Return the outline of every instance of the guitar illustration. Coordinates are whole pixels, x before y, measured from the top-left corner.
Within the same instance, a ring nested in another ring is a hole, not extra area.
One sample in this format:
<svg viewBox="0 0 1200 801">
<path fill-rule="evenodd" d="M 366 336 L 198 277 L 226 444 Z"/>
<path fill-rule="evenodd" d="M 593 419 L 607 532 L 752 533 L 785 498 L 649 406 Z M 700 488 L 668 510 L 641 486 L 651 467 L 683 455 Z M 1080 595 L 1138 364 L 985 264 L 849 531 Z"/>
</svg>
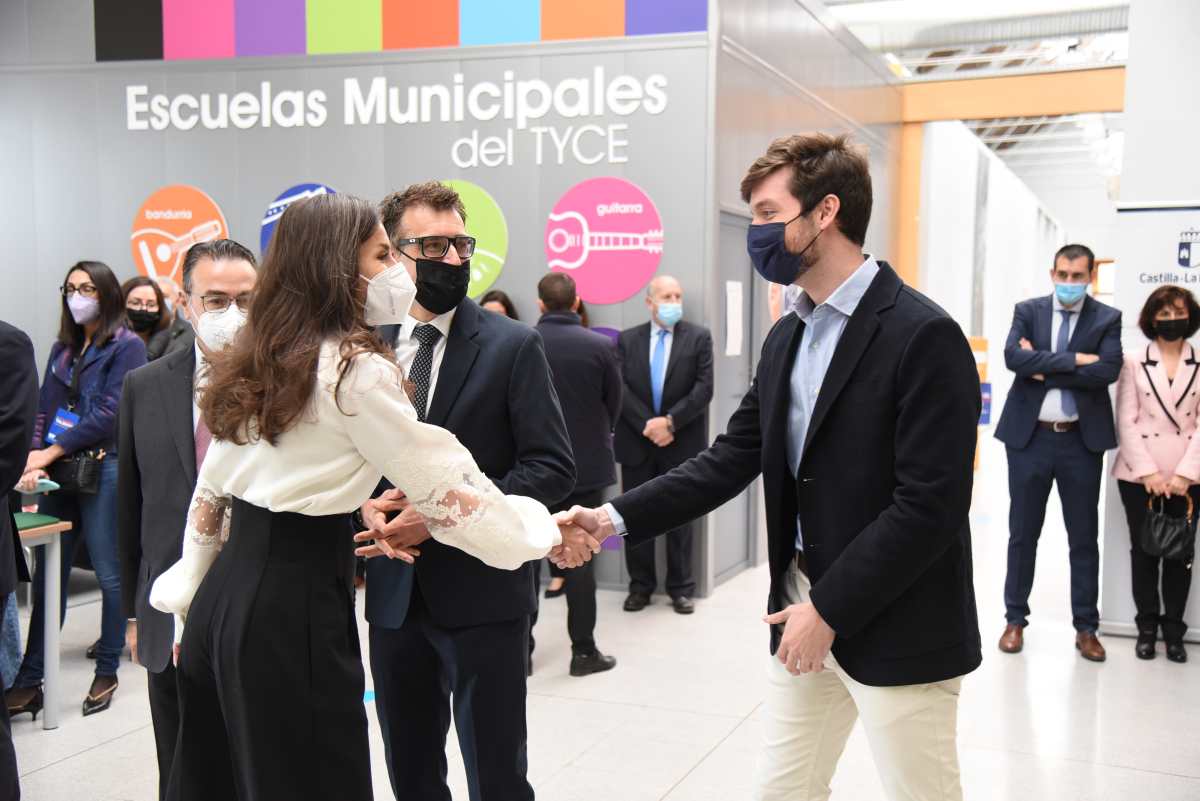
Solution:
<svg viewBox="0 0 1200 801">
<path fill-rule="evenodd" d="M 550 222 L 559 224 L 547 232 L 547 247 L 557 257 L 549 259 L 549 267 L 572 270 L 582 266 L 592 252 L 607 251 L 633 251 L 649 253 L 661 253 L 663 249 L 663 231 L 653 230 L 642 233 L 618 232 L 591 232 L 586 219 L 578 212 L 568 211 L 549 215 Z"/>
<path fill-rule="evenodd" d="M 191 245 L 216 239 L 221 236 L 223 226 L 219 220 L 214 219 L 200 224 L 178 237 L 157 228 L 144 228 L 133 232 L 131 239 L 135 244 L 147 277 L 156 278 L 161 275 L 172 276 L 178 268 L 184 254 Z"/>
</svg>

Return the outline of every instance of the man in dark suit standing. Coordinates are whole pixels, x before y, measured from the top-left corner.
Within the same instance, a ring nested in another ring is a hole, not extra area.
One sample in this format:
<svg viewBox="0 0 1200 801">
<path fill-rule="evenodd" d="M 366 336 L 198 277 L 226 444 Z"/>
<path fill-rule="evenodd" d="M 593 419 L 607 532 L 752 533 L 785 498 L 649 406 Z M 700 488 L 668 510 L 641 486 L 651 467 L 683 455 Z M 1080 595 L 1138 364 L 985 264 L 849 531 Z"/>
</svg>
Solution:
<svg viewBox="0 0 1200 801">
<path fill-rule="evenodd" d="M 385 528 L 390 532 L 408 531 L 422 553 L 413 567 L 396 560 L 372 559 L 366 569 L 366 613 L 370 628 L 370 661 L 389 774 L 396 798 L 449 801 L 445 742 L 453 708 L 472 801 L 523 801 L 534 797 L 526 776 L 526 679 L 530 614 L 533 610 L 531 566 L 509 572 L 489 567 L 473 557 L 430 539 L 422 520 L 391 490 L 359 511 L 377 531 L 379 513 L 401 511 Z M 418 288 L 407 323 L 381 328 L 380 335 L 395 346 L 419 420 L 452 431 L 503 493 L 530 496 L 549 506 L 566 497 L 574 487 L 575 472 L 570 442 L 539 335 L 532 328 L 481 309 L 466 296 L 475 241 L 466 234 L 465 209 L 457 193 L 443 184 L 429 181 L 392 194 L 382 202 L 381 217 L 394 246 Z"/>
<path fill-rule="evenodd" d="M 762 473 L 771 578 L 768 603 L 771 644 L 760 793 L 762 801 L 828 798 L 830 778 L 857 717 L 865 727 L 887 799 L 954 801 L 962 798 L 956 747 L 957 700 L 962 677 L 980 665 L 981 653 L 973 588 L 969 512 L 981 394 L 974 359 L 959 326 L 931 301 L 907 286 L 887 264 L 861 252 L 873 201 L 867 158 L 844 138 L 812 133 L 775 140 L 742 181 L 742 194 L 753 214 L 747 244 L 753 266 L 768 281 L 802 287 L 795 311 L 782 316 L 766 338 L 754 381 L 724 432 L 698 457 L 594 511 L 577 507 L 564 515 L 598 538 L 621 533 L 630 542 L 644 542 L 730 500 Z"/>
<path fill-rule="evenodd" d="M 622 488 L 626 492 L 674 468 L 702 451 L 708 444 L 708 406 L 713 396 L 713 346 L 709 329 L 683 320 L 683 289 L 672 276 L 657 275 L 647 287 L 646 303 L 651 321 L 621 332 L 618 343 L 624 386 L 621 414 L 615 433 L 615 456 L 622 466 Z M 667 539 L 666 589 L 678 614 L 694 613 L 695 580 L 693 570 L 694 521 L 688 521 Z M 630 585 L 624 608 L 628 613 L 642 610 L 650 603 L 657 581 L 654 544 L 625 548 Z"/>
<path fill-rule="evenodd" d="M 1029 599 L 1033 583 L 1037 548 L 1052 483 L 1057 482 L 1069 541 L 1071 577 L 1071 599 L 1077 649 L 1085 659 L 1100 662 L 1107 656 L 1097 636 L 1099 579 L 1098 509 L 1104 451 L 1118 446 L 1108 386 L 1118 379 L 1123 362 L 1120 312 L 1086 295 L 1096 263 L 1091 249 L 1074 243 L 1057 251 L 1051 271 L 1055 294 L 1018 303 L 1005 348 L 1006 366 L 1016 374 L 995 434 L 1007 447 L 1010 499 L 1010 535 L 1005 589 L 1006 627 L 998 645 L 1003 652 L 1016 653 L 1023 649 L 1023 628 L 1028 625 Z"/>
<path fill-rule="evenodd" d="M 0 619 L 3 619 L 6 604 L 18 581 L 29 581 L 29 575 L 13 514 L 18 510 L 9 504 L 12 491 L 22 477 L 32 439 L 38 399 L 38 378 L 32 343 L 25 333 L 0 320 L 0 399 Z M 0 705 L 0 757 L 0 798 L 16 800 L 20 798 L 19 777 L 11 735 L 11 725 L 6 705 Z"/>
<path fill-rule="evenodd" d="M 550 510 L 561 511 L 577 505 L 590 507 L 600 505 L 606 488 L 616 480 L 612 442 L 613 428 L 621 407 L 622 382 L 614 345 L 608 337 L 583 327 L 578 311 L 580 303 L 574 279 L 564 273 L 547 273 L 538 283 L 538 305 L 542 314 L 536 327 L 544 342 L 555 388 L 560 399 L 575 458 L 577 477 L 574 492 Z M 565 597 L 568 608 L 567 626 L 572 645 L 571 676 L 583 676 L 612 669 L 617 661 L 597 650 L 594 637 L 596 618 L 596 586 L 593 561 L 589 561 L 580 567 L 563 571 Z"/>
<path fill-rule="evenodd" d="M 172 322 L 167 331 L 167 336 L 154 341 L 147 347 L 147 357 L 149 361 L 154 361 L 161 357 L 178 351 L 191 349 L 194 345 L 195 336 L 193 327 L 186 316 L 187 295 L 169 276 L 161 276 L 156 279 L 167 303 L 167 311 L 172 314 Z"/>
<path fill-rule="evenodd" d="M 165 799 L 178 734 L 179 711 L 173 655 L 174 619 L 150 606 L 149 593 L 154 581 L 180 559 L 187 516 L 199 469 L 211 439 L 196 404 L 196 391 L 201 382 L 207 353 L 225 346 L 245 315 L 256 281 L 255 257 L 247 248 L 231 240 L 217 240 L 191 246 L 183 263 L 185 305 L 179 310 L 197 322 L 199 334 L 191 347 L 171 353 L 125 376 L 119 412 L 118 548 L 122 574 L 122 600 L 128 624 L 126 638 L 134 659 L 147 669 L 150 707 L 160 775 L 159 798 Z"/>
</svg>

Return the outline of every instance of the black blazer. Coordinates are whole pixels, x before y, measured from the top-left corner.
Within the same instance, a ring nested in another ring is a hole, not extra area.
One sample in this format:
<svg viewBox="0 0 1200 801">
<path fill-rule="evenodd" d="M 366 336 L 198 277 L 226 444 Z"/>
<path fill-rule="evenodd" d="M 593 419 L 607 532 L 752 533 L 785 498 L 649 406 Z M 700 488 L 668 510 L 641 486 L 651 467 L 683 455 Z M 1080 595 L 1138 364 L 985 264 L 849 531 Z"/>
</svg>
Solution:
<svg viewBox="0 0 1200 801">
<path fill-rule="evenodd" d="M 614 343 L 605 335 L 583 328 L 579 315 L 571 312 L 549 312 L 541 317 L 536 327 L 543 340 L 554 383 L 562 408 L 575 457 L 577 476 L 574 494 L 608 486 L 616 481 L 613 447 L 613 429 L 621 408 L 622 381 Z"/>
<path fill-rule="evenodd" d="M 479 467 L 505 493 L 529 496 L 549 506 L 570 495 L 576 479 L 571 445 L 540 337 L 533 328 L 482 309 L 468 298 L 457 306 L 426 422 L 449 429 L 471 453 Z M 530 565 L 511 571 L 493 568 L 457 549 L 430 540 L 423 543 L 414 568 L 398 560 L 369 559 L 366 574 L 366 615 L 370 624 L 393 629 L 402 626 L 407 614 L 414 574 L 434 622 L 442 626 L 456 627 L 511 620 L 533 612 Z M 386 342 L 395 342 L 397 327 L 385 326 L 379 332 Z"/>
<path fill-rule="evenodd" d="M 968 515 L 981 396 L 974 358 L 958 325 L 931 301 L 905 285 L 884 262 L 845 329 L 823 383 L 808 430 L 798 478 L 791 476 L 786 457 L 791 371 L 804 326 L 796 314 L 784 315 L 767 336 L 753 384 L 722 434 L 700 456 L 612 501 L 627 524 L 633 545 L 708 512 L 740 493 L 761 471 L 765 496 L 771 581 L 768 610 L 781 609 L 785 574 L 794 557 L 797 511 L 801 517 L 814 606 L 837 633 L 832 650 L 840 665 L 857 681 L 877 687 L 932 682 L 968 673 L 981 663 L 981 651 L 974 592 Z M 773 626 L 770 649 L 776 650 L 781 630 Z"/>
<path fill-rule="evenodd" d="M 163 356 L 183 350 L 193 349 L 195 338 L 193 327 L 182 315 L 176 312 L 171 325 L 167 328 L 152 335 L 147 344 L 147 361 L 154 361 Z"/>
<path fill-rule="evenodd" d="M 615 432 L 615 450 L 617 461 L 626 466 L 639 466 L 654 457 L 671 466 L 679 464 L 703 450 L 708 444 L 708 407 L 713 395 L 713 350 L 711 333 L 704 326 L 680 320 L 674 328 L 671 351 L 664 380 L 661 413 L 654 413 L 650 373 L 650 344 L 651 326 L 649 322 L 621 332 L 618 343 L 624 386 L 620 419 Z M 676 431 L 674 442 L 661 449 L 642 435 L 646 421 L 658 415 L 672 415 Z"/>
<path fill-rule="evenodd" d="M 31 444 L 38 404 L 38 378 L 32 343 L 25 333 L 0 320 L 0 597 L 5 597 L 15 589 L 17 582 L 30 580 L 13 513 L 19 510 L 19 496 L 12 491 L 23 474 Z M 10 495 L 17 499 L 10 502 Z"/>
<path fill-rule="evenodd" d="M 194 430 L 192 416 L 193 385 L 196 360 L 194 347 L 175 352 L 125 375 L 118 417 L 119 466 L 117 516 L 123 614 L 138 621 L 138 661 L 153 673 L 163 672 L 171 660 L 174 628 L 173 616 L 154 609 L 148 601 L 152 583 L 180 558 L 187 516 L 196 481 Z"/>
<path fill-rule="evenodd" d="M 1066 352 L 1051 352 L 1053 300 L 1048 295 L 1016 304 L 1013 323 L 1005 347 L 1006 366 L 1016 374 L 994 436 L 1016 450 L 1025 448 L 1033 437 L 1047 389 L 1073 389 L 1078 410 L 1080 431 L 1086 448 L 1098 454 L 1117 446 L 1113 409 L 1108 387 L 1118 379 L 1123 362 L 1121 342 L 1121 312 L 1088 296 L 1085 300 Z M 1090 365 L 1076 367 L 1075 353 L 1098 354 L 1100 361 Z M 1021 337 L 1033 343 L 1034 351 L 1022 350 L 1019 344 Z M 1044 380 L 1033 379 L 1036 374 L 1044 375 Z"/>
</svg>

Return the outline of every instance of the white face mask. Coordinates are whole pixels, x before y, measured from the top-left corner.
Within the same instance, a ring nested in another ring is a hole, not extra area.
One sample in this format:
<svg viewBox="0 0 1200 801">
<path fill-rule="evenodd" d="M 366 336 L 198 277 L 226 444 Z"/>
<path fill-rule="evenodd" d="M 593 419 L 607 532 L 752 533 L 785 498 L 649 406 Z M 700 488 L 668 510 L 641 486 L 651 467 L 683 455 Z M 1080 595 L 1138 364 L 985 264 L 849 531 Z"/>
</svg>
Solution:
<svg viewBox="0 0 1200 801">
<path fill-rule="evenodd" d="M 229 346 L 234 340 L 246 322 L 247 315 L 239 309 L 235 303 L 231 303 L 223 312 L 205 312 L 199 318 L 196 330 L 204 345 L 211 351 L 219 351 Z"/>
<path fill-rule="evenodd" d="M 376 326 L 404 323 L 407 318 L 409 310 L 417 292 L 416 287 L 403 264 L 397 261 L 370 280 L 361 275 L 358 276 L 368 283 L 364 312 L 364 318 L 367 325 Z"/>
</svg>

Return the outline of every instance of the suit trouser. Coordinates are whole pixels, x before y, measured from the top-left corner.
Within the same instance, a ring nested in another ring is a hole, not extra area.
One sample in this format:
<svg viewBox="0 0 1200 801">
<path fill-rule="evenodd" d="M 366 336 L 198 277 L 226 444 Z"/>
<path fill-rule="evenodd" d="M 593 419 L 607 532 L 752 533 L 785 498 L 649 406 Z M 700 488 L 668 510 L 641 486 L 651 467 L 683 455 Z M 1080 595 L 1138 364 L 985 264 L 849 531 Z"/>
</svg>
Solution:
<svg viewBox="0 0 1200 801">
<path fill-rule="evenodd" d="M 670 531 L 664 536 L 667 553 L 667 570 L 665 587 L 671 598 L 694 596 L 696 587 L 692 564 L 695 521 Z M 657 585 L 655 538 L 635 547 L 626 546 L 624 550 L 627 569 L 630 575 L 629 591 L 652 595 Z M 621 467 L 622 491 L 626 492 L 669 471 L 672 467 L 657 464 L 653 458 L 640 465 Z"/>
<path fill-rule="evenodd" d="M 1164 640 L 1171 642 L 1181 642 L 1188 626 L 1183 619 L 1192 579 L 1192 569 L 1185 562 L 1152 556 L 1142 549 L 1139 540 L 1143 523 L 1147 514 L 1148 494 L 1143 485 L 1121 480 L 1118 485 L 1130 532 L 1131 583 L 1136 609 L 1136 622 L 1140 632 L 1156 632 L 1160 623 Z M 1166 500 L 1165 509 L 1168 514 L 1182 516 L 1187 513 L 1184 498 L 1176 497 Z M 1200 485 L 1193 485 L 1188 489 L 1194 505 L 1200 509 Z M 1161 603 L 1159 593 L 1160 565 L 1161 569 Z"/>
<path fill-rule="evenodd" d="M 526 674 L 528 617 L 458 628 L 441 627 L 432 618 L 415 580 L 407 617 L 399 630 L 370 626 L 370 660 L 387 769 L 397 801 L 450 801 L 445 746 L 453 710 L 471 801 L 533 801 L 534 792 L 527 780 Z"/>
<path fill-rule="evenodd" d="M 1038 427 L 1027 447 L 1021 449 L 1007 448 L 1010 500 L 1010 534 L 1004 595 L 1007 623 L 1022 626 L 1028 625 L 1028 600 L 1033 586 L 1037 546 L 1044 520 L 1046 505 L 1052 483 L 1057 483 L 1068 538 L 1073 622 L 1077 631 L 1096 631 L 1099 624 L 1098 601 L 1099 583 L 1098 510 L 1103 454 L 1087 450 L 1078 427 L 1066 432 L 1056 433 Z"/>
<path fill-rule="evenodd" d="M 862 722 L 888 801 L 962 801 L 956 738 L 957 707 L 962 677 L 929 684 L 886 687 L 867 686 L 854 680 L 840 667 L 831 652 L 825 659 L 825 671 L 792 676 L 774 655 L 770 657 L 764 719 L 764 749 L 759 762 L 758 801 L 823 801 L 831 795 L 830 783 L 856 719 Z M 793 565 L 785 579 L 787 605 L 809 599 L 810 580 Z"/>
<path fill-rule="evenodd" d="M 167 794 L 179 729 L 179 702 L 177 678 L 177 672 L 172 661 L 168 661 L 166 668 L 158 673 L 148 671 L 147 676 L 149 703 L 155 740 L 159 774 L 159 801 L 165 801 Z"/>
<path fill-rule="evenodd" d="M 564 579 L 563 588 L 568 610 L 567 625 L 573 654 L 590 654 L 596 650 L 594 631 L 597 617 L 596 588 L 593 558 L 580 567 L 551 572 L 552 576 L 558 575 Z M 576 504 L 590 509 L 599 506 L 603 501 L 604 489 L 600 488 L 571 495 L 565 500 L 551 508 L 552 512 L 568 510 Z M 530 653 L 533 649 L 532 628 L 537 624 L 540 601 L 540 561 L 536 561 L 533 572 L 534 610 L 530 622 L 531 633 L 530 642 Z"/>
</svg>

